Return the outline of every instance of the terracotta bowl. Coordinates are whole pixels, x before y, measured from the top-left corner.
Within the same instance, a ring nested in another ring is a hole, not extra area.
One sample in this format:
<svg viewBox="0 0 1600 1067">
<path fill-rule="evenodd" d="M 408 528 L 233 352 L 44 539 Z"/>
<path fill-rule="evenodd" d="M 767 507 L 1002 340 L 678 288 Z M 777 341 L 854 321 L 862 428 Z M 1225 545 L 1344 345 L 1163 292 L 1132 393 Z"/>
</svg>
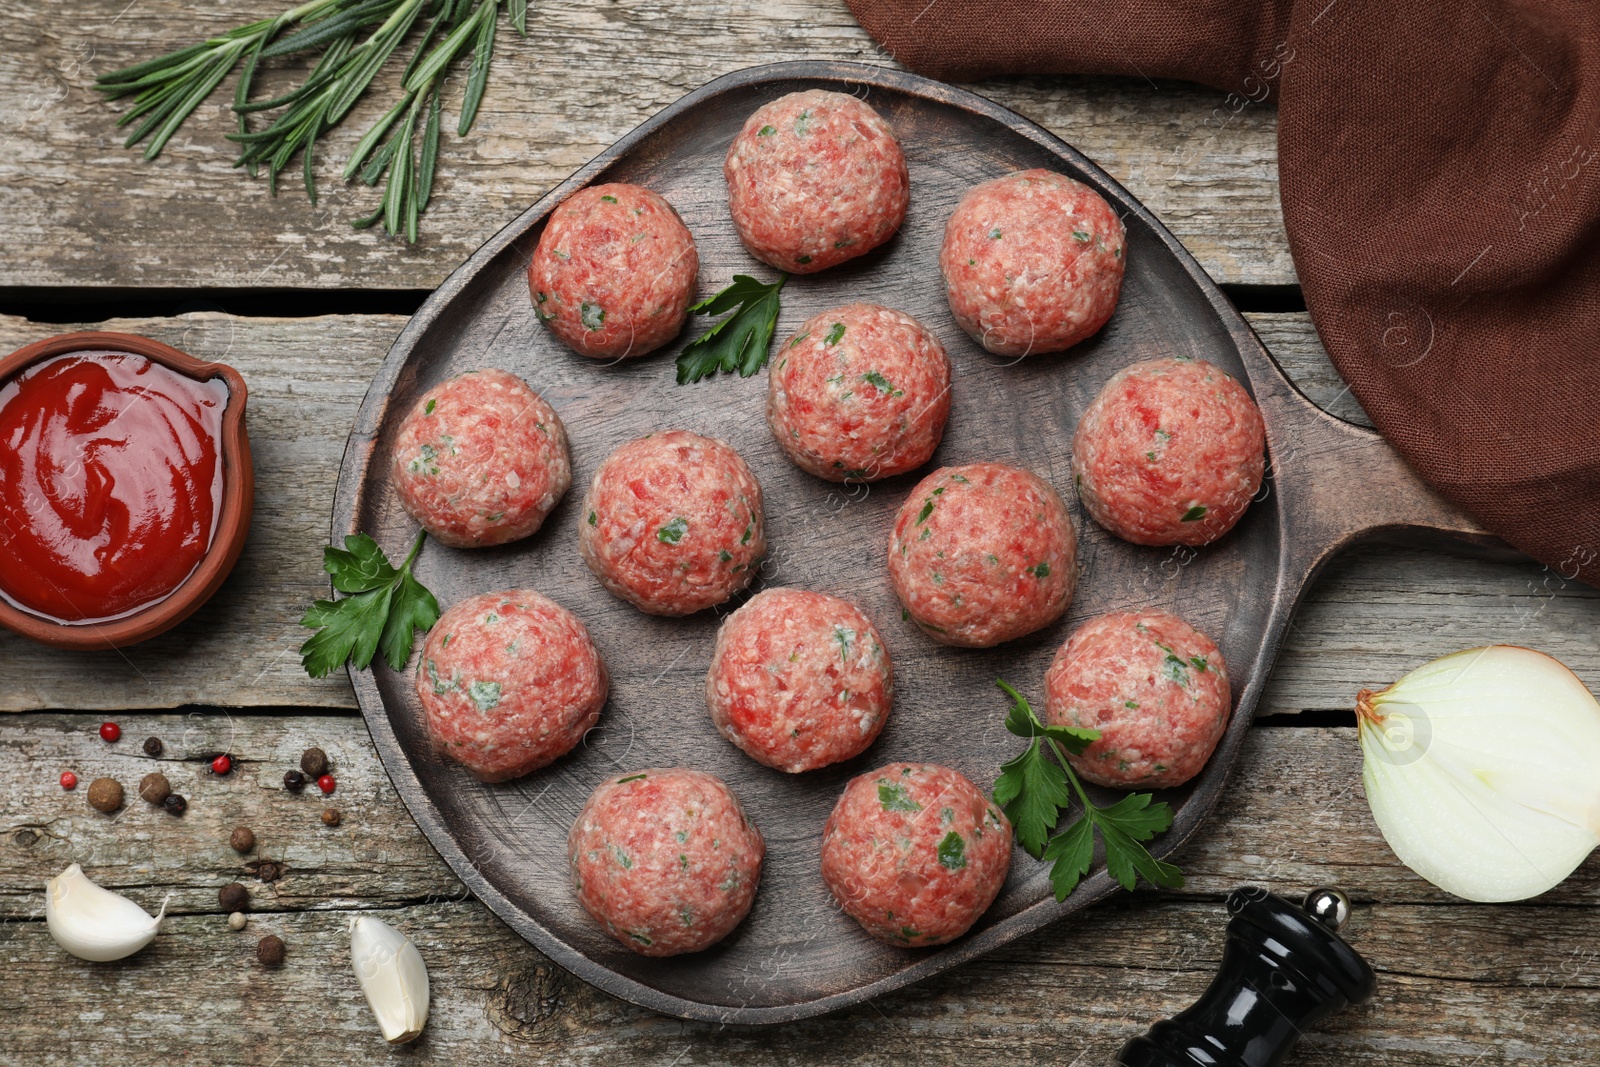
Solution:
<svg viewBox="0 0 1600 1067">
<path fill-rule="evenodd" d="M 192 614 L 216 592 L 237 562 L 248 533 L 254 502 L 253 469 L 246 428 L 247 387 L 241 375 L 231 366 L 201 361 L 160 341 L 116 332 L 88 331 L 56 336 L 30 344 L 0 360 L 0 384 L 8 380 L 29 365 L 72 352 L 119 351 L 143 356 L 198 382 L 222 378 L 230 394 L 223 413 L 220 444 L 223 467 L 223 493 L 221 510 L 211 545 L 195 570 L 169 596 L 131 615 L 101 623 L 65 624 L 23 611 L 0 599 L 0 626 L 53 647 L 84 650 L 118 648 L 141 642 L 168 630 Z"/>
</svg>

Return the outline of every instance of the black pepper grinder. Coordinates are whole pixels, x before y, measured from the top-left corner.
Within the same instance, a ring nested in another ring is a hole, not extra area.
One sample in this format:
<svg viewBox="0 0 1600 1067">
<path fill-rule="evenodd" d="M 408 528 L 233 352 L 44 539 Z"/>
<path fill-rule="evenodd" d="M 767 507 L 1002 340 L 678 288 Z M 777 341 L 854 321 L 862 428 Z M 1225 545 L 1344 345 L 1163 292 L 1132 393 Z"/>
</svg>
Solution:
<svg viewBox="0 0 1600 1067">
<path fill-rule="evenodd" d="M 1336 933 L 1351 911 L 1347 895 L 1335 888 L 1314 888 L 1299 906 L 1258 886 L 1236 888 L 1226 900 L 1231 917 L 1219 972 L 1199 1001 L 1171 1019 L 1159 1021 L 1145 1035 L 1131 1040 L 1118 1053 L 1117 1063 L 1126 1067 L 1280 1067 L 1306 1030 L 1348 1006 L 1367 1002 L 1375 992 L 1376 976 L 1371 966 Z"/>
</svg>

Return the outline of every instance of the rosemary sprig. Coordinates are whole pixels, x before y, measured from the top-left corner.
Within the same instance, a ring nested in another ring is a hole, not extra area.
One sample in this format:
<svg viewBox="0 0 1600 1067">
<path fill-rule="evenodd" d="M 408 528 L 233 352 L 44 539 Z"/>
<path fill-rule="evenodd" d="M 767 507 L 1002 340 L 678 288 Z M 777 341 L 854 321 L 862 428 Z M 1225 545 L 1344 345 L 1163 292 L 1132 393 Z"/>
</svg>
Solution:
<svg viewBox="0 0 1600 1067">
<path fill-rule="evenodd" d="M 474 124 L 487 83 L 502 0 L 310 0 L 271 19 L 254 22 L 178 51 L 100 77 L 96 86 L 113 99 L 134 97 L 118 126 L 140 122 L 126 142 L 128 148 L 149 137 L 143 158 L 156 158 L 175 131 L 236 67 L 243 66 L 232 102 L 239 128 L 228 137 L 242 147 L 236 164 L 254 176 L 265 167 L 270 191 L 276 196 L 278 175 L 299 155 L 308 197 L 315 204 L 314 162 L 317 139 L 345 119 L 390 59 L 422 22 L 425 26 L 402 75 L 402 97 L 361 137 L 341 176 L 373 186 L 383 179 L 385 188 L 376 212 L 352 224 L 363 229 L 382 219 L 387 232 L 416 241 L 419 217 L 430 202 L 442 127 L 442 87 L 453 64 L 471 50 L 457 128 L 464 137 Z M 299 85 L 272 99 L 251 100 L 251 90 L 261 62 L 313 51 L 321 53 L 312 71 Z M 513 28 L 526 37 L 527 0 L 503 0 Z M 268 126 L 252 131 L 249 116 L 274 111 Z"/>
</svg>

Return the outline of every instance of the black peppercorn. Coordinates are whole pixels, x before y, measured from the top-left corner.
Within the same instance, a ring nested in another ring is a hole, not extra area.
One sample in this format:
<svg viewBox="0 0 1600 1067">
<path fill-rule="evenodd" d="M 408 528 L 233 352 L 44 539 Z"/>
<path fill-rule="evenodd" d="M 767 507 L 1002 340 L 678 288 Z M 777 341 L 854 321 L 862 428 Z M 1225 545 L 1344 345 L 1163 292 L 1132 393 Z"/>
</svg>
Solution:
<svg viewBox="0 0 1600 1067">
<path fill-rule="evenodd" d="M 187 801 L 182 795 L 171 793 L 162 800 L 162 807 L 170 814 L 177 816 L 183 815 L 187 808 Z"/>
<path fill-rule="evenodd" d="M 300 771 L 290 770 L 284 774 L 283 781 L 285 789 L 293 793 L 299 793 L 303 791 L 307 782 L 306 778 Z"/>
<path fill-rule="evenodd" d="M 310 779 L 316 779 L 328 772 L 329 763 L 325 752 L 319 747 L 310 747 L 303 752 L 300 763 L 301 770 Z"/>
<path fill-rule="evenodd" d="M 267 935 L 258 942 L 257 954 L 259 962 L 270 967 L 276 967 L 282 964 L 285 956 L 286 947 L 284 941 L 276 935 Z"/>
<path fill-rule="evenodd" d="M 281 864 L 270 861 L 263 861 L 256 869 L 257 876 L 262 882 L 269 883 L 274 881 L 281 877 L 283 870 Z"/>
<path fill-rule="evenodd" d="M 235 882 L 222 886 L 219 891 L 219 904 L 224 912 L 241 912 L 249 909 L 250 897 L 248 892 L 242 884 Z"/>
<path fill-rule="evenodd" d="M 160 757 L 164 750 L 163 742 L 155 736 L 150 736 L 143 743 L 143 750 L 146 755 L 153 758 Z"/>
<path fill-rule="evenodd" d="M 326 808 L 321 815 L 321 820 L 325 826 L 336 827 L 340 825 L 341 821 L 341 814 L 336 808 Z"/>
</svg>

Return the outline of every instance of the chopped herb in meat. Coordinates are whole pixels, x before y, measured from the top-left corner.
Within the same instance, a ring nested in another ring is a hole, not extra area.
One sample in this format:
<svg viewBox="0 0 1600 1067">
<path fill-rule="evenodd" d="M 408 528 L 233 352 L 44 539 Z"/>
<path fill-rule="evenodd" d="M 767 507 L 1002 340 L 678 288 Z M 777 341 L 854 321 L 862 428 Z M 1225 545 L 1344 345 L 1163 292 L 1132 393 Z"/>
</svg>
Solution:
<svg viewBox="0 0 1600 1067">
<path fill-rule="evenodd" d="M 937 849 L 937 854 L 940 865 L 950 870 L 959 870 L 968 866 L 964 855 L 965 841 L 959 833 L 951 830 L 941 841 Z"/>
<path fill-rule="evenodd" d="M 881 780 L 878 784 L 878 796 L 883 810 L 898 812 L 920 812 L 923 806 L 910 798 L 903 785 Z"/>
<path fill-rule="evenodd" d="M 676 545 L 680 543 L 682 538 L 688 529 L 688 523 L 686 519 L 680 516 L 675 518 L 659 529 L 657 536 L 660 542 Z"/>
</svg>

